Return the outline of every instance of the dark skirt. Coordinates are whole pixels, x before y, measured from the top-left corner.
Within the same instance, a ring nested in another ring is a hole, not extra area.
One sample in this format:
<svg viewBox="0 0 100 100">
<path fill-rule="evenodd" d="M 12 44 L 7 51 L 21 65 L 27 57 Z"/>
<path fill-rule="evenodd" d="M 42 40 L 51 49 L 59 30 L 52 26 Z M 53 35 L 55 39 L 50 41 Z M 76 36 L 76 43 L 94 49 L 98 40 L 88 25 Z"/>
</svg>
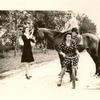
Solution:
<svg viewBox="0 0 100 100">
<path fill-rule="evenodd" d="M 33 56 L 32 51 L 28 51 L 30 52 L 24 52 L 26 53 L 23 52 L 21 60 L 21 62 L 33 62 L 34 60 Z"/>
<path fill-rule="evenodd" d="M 69 59 L 71 58 L 66 58 L 65 56 L 65 60 L 64 58 L 62 62 L 61 61 L 62 67 L 69 67 L 67 66 L 72 64 L 73 61 L 73 66 L 77 66 L 79 61 L 79 58 L 77 57 Z"/>
<path fill-rule="evenodd" d="M 23 35 L 22 40 L 23 38 L 24 43 L 23 50 L 22 48 L 22 53 L 21 62 L 33 62 L 34 60 L 33 56 L 32 49 L 30 41 L 30 39 L 27 39 L 26 36 Z"/>
</svg>

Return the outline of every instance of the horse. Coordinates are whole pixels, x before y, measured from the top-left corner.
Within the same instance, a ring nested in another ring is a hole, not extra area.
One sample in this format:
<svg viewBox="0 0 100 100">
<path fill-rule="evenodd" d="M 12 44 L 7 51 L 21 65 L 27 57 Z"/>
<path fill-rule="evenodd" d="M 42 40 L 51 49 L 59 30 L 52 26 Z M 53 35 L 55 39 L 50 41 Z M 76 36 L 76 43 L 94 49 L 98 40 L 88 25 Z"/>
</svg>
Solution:
<svg viewBox="0 0 100 100">
<path fill-rule="evenodd" d="M 88 53 L 89 53 L 93 60 L 96 66 L 96 70 L 95 74 L 99 76 L 100 76 L 100 51 L 99 53 L 100 49 L 100 39 L 95 34 L 89 33 L 85 33 L 81 35 L 79 36 L 81 36 L 83 40 L 83 44 L 82 45 L 78 45 L 78 49 L 80 53 L 81 52 L 86 49 Z M 48 42 L 49 40 L 50 42 L 55 48 L 56 50 L 56 46 L 60 44 L 58 43 L 61 43 L 63 40 L 65 34 L 61 33 L 61 32 L 46 28 L 37 28 L 34 32 L 33 34 L 36 38 L 36 40 L 41 38 L 42 37 L 41 34 L 42 32 L 42 34 L 46 40 L 47 38 Z M 59 55 L 60 61 L 61 63 L 62 59 L 61 56 Z M 40 32 L 38 31 L 42 31 Z"/>
<path fill-rule="evenodd" d="M 36 38 L 36 42 L 35 46 L 41 48 L 43 53 L 47 53 L 47 38 L 46 40 L 44 32 L 40 31 L 42 30 L 38 28 L 39 29 L 35 28 L 34 30 L 34 34 Z M 38 33 L 40 34 L 37 34 Z"/>
</svg>

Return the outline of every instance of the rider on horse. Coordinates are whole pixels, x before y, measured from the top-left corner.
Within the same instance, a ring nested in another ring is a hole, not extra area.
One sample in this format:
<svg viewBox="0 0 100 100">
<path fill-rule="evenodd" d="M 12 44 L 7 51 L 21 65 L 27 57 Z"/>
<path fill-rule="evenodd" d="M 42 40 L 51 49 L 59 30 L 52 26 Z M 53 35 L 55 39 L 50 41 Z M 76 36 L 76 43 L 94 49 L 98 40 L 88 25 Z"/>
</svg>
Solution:
<svg viewBox="0 0 100 100">
<path fill-rule="evenodd" d="M 75 40 L 78 45 L 82 47 L 83 43 L 83 41 L 82 37 L 79 32 L 79 22 L 76 18 L 74 13 L 72 13 L 74 12 L 69 10 L 65 16 L 65 25 L 61 32 L 64 33 L 71 32 L 72 34 L 73 39 Z"/>
<path fill-rule="evenodd" d="M 68 11 L 66 15 L 65 16 L 65 25 L 61 32 L 64 32 L 62 33 L 69 31 L 71 31 L 73 36 L 80 33 L 77 31 L 79 30 L 79 26 L 78 23 L 79 23 L 77 19 L 75 17 L 73 12 L 72 11 Z"/>
</svg>

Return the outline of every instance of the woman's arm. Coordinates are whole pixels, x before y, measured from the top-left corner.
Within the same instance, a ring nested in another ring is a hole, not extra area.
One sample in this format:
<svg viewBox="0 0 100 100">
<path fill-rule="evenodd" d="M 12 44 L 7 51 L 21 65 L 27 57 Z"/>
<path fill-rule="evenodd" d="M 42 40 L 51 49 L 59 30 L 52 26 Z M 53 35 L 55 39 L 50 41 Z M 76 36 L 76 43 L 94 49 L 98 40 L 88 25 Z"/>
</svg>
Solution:
<svg viewBox="0 0 100 100">
<path fill-rule="evenodd" d="M 36 40 L 34 39 L 30 39 L 32 38 L 28 39 L 34 43 L 36 43 Z"/>
<path fill-rule="evenodd" d="M 66 56 L 65 53 L 64 53 L 61 51 L 58 53 L 64 57 Z"/>
<path fill-rule="evenodd" d="M 69 23 L 69 27 L 66 29 L 69 31 L 73 29 L 74 28 L 79 28 L 78 24 L 78 20 L 77 22 L 76 18 L 71 18 L 73 19 L 70 19 Z"/>
<path fill-rule="evenodd" d="M 36 42 L 35 37 L 34 39 L 32 33 L 29 37 L 29 40 L 33 42 L 34 44 Z"/>
<path fill-rule="evenodd" d="M 68 23 L 70 22 L 66 22 L 64 27 L 63 28 L 61 32 L 65 32 L 69 31 L 70 24 Z"/>
<path fill-rule="evenodd" d="M 73 40 L 72 41 L 76 54 L 79 56 L 80 54 L 77 48 L 77 44 L 75 39 Z"/>
</svg>

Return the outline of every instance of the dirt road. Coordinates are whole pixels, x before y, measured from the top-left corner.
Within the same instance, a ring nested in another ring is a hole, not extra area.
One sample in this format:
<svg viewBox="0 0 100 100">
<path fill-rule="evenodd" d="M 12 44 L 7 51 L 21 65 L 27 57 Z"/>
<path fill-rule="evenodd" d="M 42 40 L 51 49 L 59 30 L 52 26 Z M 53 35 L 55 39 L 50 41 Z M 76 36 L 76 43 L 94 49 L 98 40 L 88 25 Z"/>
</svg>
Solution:
<svg viewBox="0 0 100 100">
<path fill-rule="evenodd" d="M 3 100 L 79 100 L 83 99 L 90 100 L 88 99 L 95 100 L 95 98 L 100 98 L 100 94 L 98 90 L 99 88 L 100 90 L 100 78 L 97 78 L 93 77 L 93 76 L 95 72 L 95 65 L 93 61 L 89 55 L 85 50 L 84 52 L 80 54 L 80 58 L 78 71 L 78 75 L 79 81 L 76 83 L 77 85 L 75 90 L 72 89 L 71 84 L 69 81 L 69 77 L 68 74 L 65 74 L 62 85 L 61 87 L 57 87 L 58 75 L 58 74 L 60 71 L 60 65 L 58 57 L 56 60 L 52 61 L 48 62 L 50 63 L 41 64 L 37 67 L 34 67 L 34 64 L 33 66 L 30 71 L 31 71 L 32 79 L 28 80 L 26 80 L 24 75 L 25 73 L 26 72 L 22 71 L 18 73 L 6 78 L 2 80 L 0 80 L 0 99 Z"/>
</svg>

